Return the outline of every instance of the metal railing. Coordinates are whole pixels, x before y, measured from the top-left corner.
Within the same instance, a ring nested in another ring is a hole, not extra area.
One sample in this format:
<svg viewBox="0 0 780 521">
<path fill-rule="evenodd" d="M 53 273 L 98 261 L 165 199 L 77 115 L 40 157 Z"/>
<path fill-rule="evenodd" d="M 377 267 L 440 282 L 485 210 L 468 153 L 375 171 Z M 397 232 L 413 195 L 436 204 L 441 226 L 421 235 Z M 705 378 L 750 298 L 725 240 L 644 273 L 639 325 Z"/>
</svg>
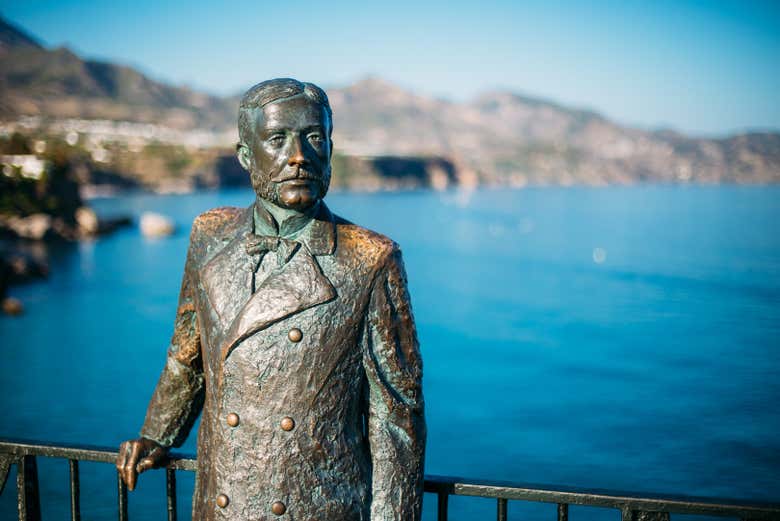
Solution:
<svg viewBox="0 0 780 521">
<path fill-rule="evenodd" d="M 515 500 L 557 504 L 557 521 L 568 521 L 569 505 L 581 505 L 619 509 L 623 521 L 669 521 L 671 513 L 709 515 L 735 518 L 745 521 L 780 520 L 780 504 L 721 499 L 624 492 L 538 485 L 483 481 L 431 475 L 425 477 L 425 492 L 437 495 L 437 520 L 444 521 L 448 520 L 448 501 L 450 496 L 470 496 L 496 499 L 497 521 L 507 521 L 508 501 Z M 12 464 L 17 466 L 17 500 L 19 521 L 38 521 L 41 517 L 36 457 L 62 458 L 68 460 L 70 472 L 70 508 L 72 521 L 80 521 L 80 494 L 79 461 L 103 462 L 115 465 L 117 451 L 110 448 L 78 445 L 48 444 L 18 440 L 0 439 L 0 495 L 4 489 Z M 191 457 L 172 452 L 165 468 L 166 477 L 167 517 L 169 521 L 177 521 L 176 491 L 176 470 L 196 471 L 196 461 Z M 127 488 L 117 474 L 118 520 L 128 521 L 128 505 Z"/>
</svg>

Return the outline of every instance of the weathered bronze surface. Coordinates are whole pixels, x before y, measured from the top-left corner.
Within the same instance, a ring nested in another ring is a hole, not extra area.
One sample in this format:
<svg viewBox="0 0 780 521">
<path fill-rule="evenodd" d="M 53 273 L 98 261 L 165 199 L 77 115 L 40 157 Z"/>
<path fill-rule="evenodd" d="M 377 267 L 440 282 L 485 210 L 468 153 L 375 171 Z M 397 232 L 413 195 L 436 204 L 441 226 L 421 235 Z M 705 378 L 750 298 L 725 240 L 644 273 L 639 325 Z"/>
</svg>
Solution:
<svg viewBox="0 0 780 521">
<path fill-rule="evenodd" d="M 193 224 L 175 324 L 167 361 L 148 408 L 140 438 L 122 443 L 116 465 L 124 481 L 132 491 L 139 473 L 162 464 L 169 448 L 182 445 L 199 413 L 203 415 L 198 436 L 198 464 L 192 518 L 199 520 L 287 519 L 299 521 L 418 520 L 421 512 L 425 437 L 421 360 L 400 249 L 392 240 L 333 215 L 323 201 L 330 178 L 332 120 L 327 97 L 319 87 L 286 78 L 259 83 L 245 94 L 239 112 L 238 160 L 249 172 L 257 197 L 249 209 L 219 208 L 201 214 Z"/>
</svg>

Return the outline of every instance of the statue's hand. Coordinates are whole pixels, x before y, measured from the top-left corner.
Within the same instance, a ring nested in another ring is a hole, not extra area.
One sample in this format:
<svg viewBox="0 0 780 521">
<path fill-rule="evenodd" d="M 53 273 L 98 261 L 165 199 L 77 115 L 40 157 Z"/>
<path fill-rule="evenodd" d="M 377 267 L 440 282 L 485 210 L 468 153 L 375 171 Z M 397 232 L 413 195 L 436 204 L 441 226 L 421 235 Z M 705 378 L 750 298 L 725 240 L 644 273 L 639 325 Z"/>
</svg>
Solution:
<svg viewBox="0 0 780 521">
<path fill-rule="evenodd" d="M 134 490 L 137 478 L 137 475 L 149 469 L 157 467 L 167 456 L 167 448 L 161 446 L 154 441 L 142 437 L 137 439 L 125 441 L 120 445 L 116 465 L 116 467 L 122 479 L 131 491 Z"/>
</svg>

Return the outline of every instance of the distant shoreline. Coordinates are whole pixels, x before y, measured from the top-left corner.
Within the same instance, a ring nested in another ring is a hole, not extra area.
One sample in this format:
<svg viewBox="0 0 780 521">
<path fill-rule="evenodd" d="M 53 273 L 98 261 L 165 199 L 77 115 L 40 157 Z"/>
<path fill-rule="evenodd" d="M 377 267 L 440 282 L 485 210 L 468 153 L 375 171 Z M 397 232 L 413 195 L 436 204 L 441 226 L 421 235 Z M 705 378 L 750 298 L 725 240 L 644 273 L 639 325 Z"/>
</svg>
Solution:
<svg viewBox="0 0 780 521">
<path fill-rule="evenodd" d="M 562 185 L 558 184 L 540 184 L 517 186 L 482 185 L 468 188 L 455 186 L 440 190 L 430 187 L 408 188 L 394 188 L 370 190 L 366 190 L 343 187 L 330 188 L 329 193 L 366 195 L 377 194 L 430 192 L 447 193 L 466 193 L 478 191 L 497 191 L 508 190 L 513 191 L 555 189 L 592 189 L 596 190 L 620 188 L 678 188 L 682 189 L 697 188 L 719 188 L 724 187 L 747 188 L 775 188 L 780 187 L 780 182 L 758 183 L 725 182 L 715 183 L 682 183 L 638 182 L 639 183 L 601 185 L 579 184 Z M 200 188 L 184 191 L 162 191 L 139 188 L 108 188 L 88 186 L 81 189 L 81 197 L 86 201 L 141 195 L 172 196 L 184 196 L 196 194 L 229 191 L 245 191 L 252 192 L 252 186 L 226 186 L 210 188 Z"/>
</svg>

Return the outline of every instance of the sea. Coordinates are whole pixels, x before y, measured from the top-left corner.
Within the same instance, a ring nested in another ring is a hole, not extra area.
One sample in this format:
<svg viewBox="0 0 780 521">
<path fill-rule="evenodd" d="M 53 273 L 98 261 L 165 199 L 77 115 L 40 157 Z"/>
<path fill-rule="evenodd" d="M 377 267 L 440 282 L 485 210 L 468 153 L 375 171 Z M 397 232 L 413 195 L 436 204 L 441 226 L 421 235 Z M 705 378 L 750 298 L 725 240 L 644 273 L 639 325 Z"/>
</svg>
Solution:
<svg viewBox="0 0 780 521">
<path fill-rule="evenodd" d="M 776 501 L 780 499 L 780 187 L 729 186 L 636 186 L 596 188 L 581 187 L 328 194 L 327 203 L 336 214 L 392 237 L 402 247 L 423 357 L 428 436 L 426 474 L 580 487 Z M 19 318 L 0 317 L 0 437 L 116 447 L 123 440 L 136 437 L 164 360 L 171 333 L 190 226 L 196 215 L 214 206 L 249 206 L 254 194 L 247 189 L 176 195 L 128 195 L 91 201 L 102 216 L 158 212 L 172 217 L 179 229 L 172 238 L 146 239 L 135 225 L 96 240 L 49 247 L 50 278 L 11 288 L 27 312 Z M 82 463 L 82 519 L 116 519 L 116 473 L 110 464 Z M 68 465 L 64 460 L 39 459 L 43 519 L 69 519 Z M 142 475 L 129 501 L 130 520 L 158 520 L 165 517 L 164 472 L 154 470 Z M 450 520 L 496 519 L 495 500 L 457 497 L 450 498 Z M 556 506 L 509 501 L 509 519 L 554 520 Z M 178 472 L 180 519 L 189 519 L 193 473 Z M 571 520 L 620 520 L 619 511 L 572 506 Z M 0 520 L 16 518 L 14 470 L 0 498 Z M 425 520 L 435 520 L 436 496 L 425 494 Z M 181 451 L 195 452 L 194 431 Z"/>
</svg>

